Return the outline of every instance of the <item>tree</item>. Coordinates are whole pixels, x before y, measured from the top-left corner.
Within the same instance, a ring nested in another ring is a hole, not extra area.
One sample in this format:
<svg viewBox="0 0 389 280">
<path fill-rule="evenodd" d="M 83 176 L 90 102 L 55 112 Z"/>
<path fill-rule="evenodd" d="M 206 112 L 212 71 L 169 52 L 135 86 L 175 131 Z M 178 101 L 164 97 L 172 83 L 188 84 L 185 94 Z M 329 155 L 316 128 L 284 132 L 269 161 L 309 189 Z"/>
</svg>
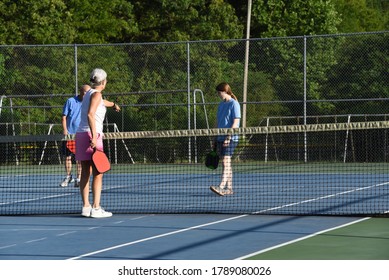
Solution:
<svg viewBox="0 0 389 280">
<path fill-rule="evenodd" d="M 241 38 L 243 27 L 235 14 L 234 8 L 223 0 L 178 0 L 174 1 L 166 0 L 152 0 L 148 1 L 133 1 L 136 18 L 139 28 L 139 34 L 133 39 L 138 42 L 177 41 L 220 39 Z"/>
<path fill-rule="evenodd" d="M 387 1 L 377 0 L 335 0 L 334 2 L 335 6 L 341 17 L 342 21 L 338 24 L 338 28 L 340 32 L 344 33 L 357 32 L 378 31 L 385 30 L 389 28 L 389 7 Z"/>
<path fill-rule="evenodd" d="M 68 23 L 71 19 L 71 15 L 67 12 L 67 8 L 63 0 L 51 0 L 35 1 L 21 0 L 17 1 L 7 0 L 0 1 L 0 44 L 34 44 L 63 43 L 64 40 L 68 40 L 74 35 Z"/>
<path fill-rule="evenodd" d="M 336 27 L 340 20 L 333 4 L 329 1 L 322 0 L 316 1 L 302 1 L 298 0 L 288 1 L 264 0 L 254 0 L 252 15 L 253 20 L 251 36 L 272 37 L 273 39 L 262 43 L 262 52 L 257 52 L 254 68 L 272 74 L 272 83 L 280 100 L 303 100 L 304 88 L 304 44 L 303 35 L 331 34 L 338 32 Z M 334 55 L 340 42 L 329 38 L 309 37 L 306 42 L 307 60 L 307 98 L 316 100 L 321 98 L 321 85 L 326 79 L 326 71 L 336 63 Z M 302 107 L 296 107 L 294 103 L 288 105 L 291 115 L 302 115 Z M 312 104 L 311 113 L 326 108 L 321 108 L 322 104 Z M 301 37 L 277 38 L 275 37 L 298 36 Z"/>
<path fill-rule="evenodd" d="M 97 0 L 92 1 L 86 0 L 73 0 L 69 1 L 57 0 L 44 0 L 40 1 L 20 0 L 16 1 L 10 0 L 0 0 L 0 44 L 62 44 L 85 43 L 105 43 L 122 41 L 123 35 L 130 37 L 133 33 L 137 31 L 137 26 L 132 13 L 132 6 L 127 0 L 113 0 L 109 1 Z"/>
<path fill-rule="evenodd" d="M 88 44 L 111 43 L 120 43 L 125 42 L 126 38 L 131 40 L 138 32 L 138 24 L 134 12 L 132 1 L 122 0 L 92 0 L 72 0 L 70 1 L 66 1 L 68 10 L 72 17 L 72 22 L 70 23 L 75 34 L 74 39 L 70 43 Z"/>
<path fill-rule="evenodd" d="M 339 22 L 339 16 L 335 9 L 334 5 L 328 0 L 309 1 L 301 0 L 282 1 L 276 0 L 254 0 L 252 11 L 252 22 L 251 37 L 272 37 L 295 36 L 327 34 L 332 34 L 338 32 L 336 27 Z"/>
<path fill-rule="evenodd" d="M 357 99 L 389 98 L 388 79 L 389 51 L 388 34 L 383 34 L 363 35 L 355 36 L 349 38 L 337 54 L 339 63 L 330 70 L 328 82 L 324 86 L 324 97 L 328 99 Z M 386 102 L 372 100 L 368 102 L 339 103 L 334 113 L 340 114 L 353 114 L 370 113 L 374 114 L 387 113 L 387 109 Z"/>
</svg>

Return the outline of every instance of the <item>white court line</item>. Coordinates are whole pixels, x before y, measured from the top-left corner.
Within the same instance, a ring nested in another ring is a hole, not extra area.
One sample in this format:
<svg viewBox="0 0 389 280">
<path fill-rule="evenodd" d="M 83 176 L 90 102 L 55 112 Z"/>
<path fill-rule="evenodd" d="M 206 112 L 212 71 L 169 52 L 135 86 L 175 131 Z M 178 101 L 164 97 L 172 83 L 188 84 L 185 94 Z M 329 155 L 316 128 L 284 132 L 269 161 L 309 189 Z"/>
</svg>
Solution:
<svg viewBox="0 0 389 280">
<path fill-rule="evenodd" d="M 70 260 L 75 260 L 80 259 L 84 257 L 95 255 L 100 253 L 124 247 L 139 243 L 172 235 L 208 226 L 225 222 L 249 216 L 250 214 L 244 214 L 246 215 L 241 215 L 213 222 L 195 226 L 175 231 L 138 240 L 114 246 L 81 255 L 67 259 Z M 306 203 L 324 199 L 350 193 L 364 190 L 372 188 L 389 184 L 389 182 L 384 182 L 386 183 L 381 183 L 364 187 L 357 188 L 355 189 L 337 193 L 316 198 L 302 201 L 270 208 L 258 211 L 251 214 L 256 214 L 268 212 L 277 209 L 286 208 L 291 206 L 298 205 Z M 348 224 L 346 224 L 338 227 L 340 227 L 355 223 L 369 218 L 365 218 Z M 289 242 L 296 242 L 302 238 L 291 241 Z M 335 228 L 327 230 L 321 232 L 321 233 L 327 231 L 335 229 Z M 304 239 L 312 236 L 311 234 Z M 314 234 L 320 234 L 319 232 Z"/>
<path fill-rule="evenodd" d="M 266 209 L 252 213 L 253 214 L 258 214 L 267 212 L 292 206 L 298 205 L 325 199 L 340 196 L 342 195 L 360 191 L 389 184 L 389 182 L 383 182 L 385 183 L 381 183 L 364 187 L 361 187 L 350 190 L 337 193 L 324 196 L 310 199 L 279 206 Z"/>
<path fill-rule="evenodd" d="M 4 202 L 0 203 L 0 206 L 5 205 L 10 205 L 20 203 L 35 201 L 43 200 L 51 198 L 58 198 L 62 197 L 71 196 L 77 194 L 79 194 L 75 192 L 71 192 L 73 193 L 67 193 L 55 195 L 39 197 L 38 198 L 34 198 L 19 200 L 8 202 Z M 122 188 L 125 186 L 120 186 L 116 187 L 111 187 L 103 188 L 103 192 L 104 191 L 117 188 Z M 21 174 L 20 176 L 22 176 Z"/>
<path fill-rule="evenodd" d="M 0 231 L 6 232 L 13 231 L 17 232 L 20 231 L 63 231 L 68 229 L 66 228 L 55 228 L 57 229 L 49 228 L 23 228 L 17 229 L 19 228 L 16 228 L 12 229 L 0 229 Z M 77 231 L 84 231 L 87 229 L 83 228 L 76 228 Z M 88 228 L 87 230 L 89 230 Z"/>
<path fill-rule="evenodd" d="M 109 251 L 120 248 L 147 241 L 164 237 L 196 229 L 216 224 L 237 219 L 244 217 L 246 217 L 249 215 L 239 215 L 241 216 L 237 216 L 222 220 L 195 226 L 183 229 L 159 235 L 153 236 L 146 238 L 122 244 L 121 244 L 96 251 L 84 254 L 71 258 L 67 259 L 70 260 L 75 260 L 80 259 L 84 257 L 95 255 L 104 252 Z"/>
<path fill-rule="evenodd" d="M 47 239 L 46 237 L 42 238 L 33 240 L 30 240 L 23 243 L 31 243 L 41 241 Z"/>
<path fill-rule="evenodd" d="M 12 245 L 8 245 L 0 247 L 0 249 L 3 249 L 16 246 L 18 244 L 10 244 Z"/>
<path fill-rule="evenodd" d="M 58 234 L 55 236 L 63 236 L 75 233 L 79 232 L 77 231 L 69 231 L 71 232 L 60 233 L 62 234 Z"/>
<path fill-rule="evenodd" d="M 66 196 L 74 195 L 76 193 L 69 193 L 67 194 L 63 194 L 47 196 L 35 198 L 19 200 L 10 202 L 6 202 L 0 203 L 1 207 L 3 205 L 10 205 L 18 203 L 22 203 L 26 202 L 37 201 L 46 199 L 51 198 L 65 197 Z"/>
<path fill-rule="evenodd" d="M 151 214 L 149 215 L 141 216 L 132 218 L 129 220 L 136 220 L 145 218 L 155 216 L 155 214 Z"/>
<path fill-rule="evenodd" d="M 310 238 L 327 232 L 341 228 L 357 223 L 370 219 L 372 217 L 366 217 L 368 218 L 364 218 L 351 222 L 338 226 L 321 231 L 299 238 L 290 241 L 274 246 L 255 252 L 241 257 L 234 259 L 237 260 L 242 260 L 253 256 L 285 246 L 291 244 Z"/>
<path fill-rule="evenodd" d="M 312 199 L 307 200 L 289 204 L 271 208 L 260 211 L 255 212 L 254 214 L 257 214 L 266 212 L 286 207 L 303 204 L 306 203 L 338 196 L 350 193 L 372 188 L 389 184 L 389 182 L 385 182 L 385 183 L 376 184 L 370 186 L 357 188 L 355 189 L 337 193 Z M 323 233 L 350 225 L 356 223 L 361 222 L 365 220 L 370 219 L 370 217 L 366 217 L 368 218 L 363 218 L 359 220 L 355 221 L 336 227 L 324 230 L 307 236 L 290 241 L 285 243 L 268 248 L 248 255 L 238 258 L 239 259 L 249 258 L 249 257 L 271 250 L 281 247 L 312 237 Z"/>
</svg>

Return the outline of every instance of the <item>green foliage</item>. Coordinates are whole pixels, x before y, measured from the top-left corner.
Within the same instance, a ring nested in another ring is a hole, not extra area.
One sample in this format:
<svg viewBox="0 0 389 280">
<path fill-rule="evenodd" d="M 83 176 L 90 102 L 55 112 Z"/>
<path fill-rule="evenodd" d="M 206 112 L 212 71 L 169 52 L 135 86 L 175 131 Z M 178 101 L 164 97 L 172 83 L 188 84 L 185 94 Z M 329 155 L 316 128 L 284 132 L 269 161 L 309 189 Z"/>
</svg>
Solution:
<svg viewBox="0 0 389 280">
<path fill-rule="evenodd" d="M 74 0 L 70 1 L 66 1 L 69 13 L 72 15 L 71 27 L 75 34 L 72 41 L 66 43 L 88 43 L 92 44 L 105 43 L 119 43 L 124 42 L 124 39 L 132 39 L 138 32 L 138 24 L 134 14 L 132 1 L 120 0 L 112 0 L 108 1 L 102 0 L 96 0 L 92 1 L 88 0 Z"/>
<path fill-rule="evenodd" d="M 0 0 L 0 44 L 53 44 L 94 43 L 178 41 L 243 38 L 247 12 L 247 1 L 217 0 L 177 0 L 173 1 L 163 0 L 138 1 L 140 0 L 113 0 L 109 1 L 99 0 L 44 0 L 40 1 L 20 0 Z M 251 37 L 264 37 L 295 36 L 321 34 L 330 34 L 338 32 L 352 32 L 384 30 L 388 28 L 389 11 L 387 1 L 379 0 L 320 0 L 316 1 L 294 0 L 289 1 L 269 0 L 253 0 L 252 10 Z"/>
<path fill-rule="evenodd" d="M 109 1 L 97 0 L 92 1 L 86 0 L 74 0 L 70 1 L 58 0 L 44 0 L 40 1 L 20 0 L 16 1 L 10 0 L 0 0 L 0 44 L 58 44 L 81 43 L 104 43 L 121 41 L 123 35 L 130 36 L 137 31 L 137 27 L 132 10 L 132 6 L 128 1 L 122 0 L 113 0 Z"/>
<path fill-rule="evenodd" d="M 139 42 L 176 41 L 203 40 L 216 39 L 240 38 L 243 30 L 243 26 L 237 17 L 233 8 L 223 0 L 191 0 L 193 1 L 183 0 L 170 1 L 168 0 L 151 0 L 149 1 L 134 1 L 134 8 L 139 28 L 139 34 L 134 39 Z"/>
<path fill-rule="evenodd" d="M 341 21 L 333 4 L 329 1 L 322 0 L 318 1 L 295 1 L 255 0 L 253 4 L 253 13 L 254 22 L 252 35 L 258 34 L 262 37 L 276 37 L 327 34 L 338 32 L 336 26 Z M 273 85 L 279 100 L 303 100 L 304 96 L 303 79 L 304 81 L 304 41 L 300 38 L 279 39 L 281 40 L 273 40 L 268 43 L 264 43 L 263 52 L 257 51 L 261 65 L 255 66 L 264 71 L 273 73 Z M 307 90 L 307 99 L 322 99 L 321 85 L 326 79 L 326 74 L 329 68 L 337 62 L 334 57 L 338 44 L 332 38 L 315 38 L 306 40 Z M 289 109 L 292 114 L 301 114 L 303 108 L 290 103 Z M 312 104 L 311 112 L 327 110 L 318 104 Z"/>
<path fill-rule="evenodd" d="M 340 21 L 339 17 L 331 1 L 326 0 L 308 1 L 301 1 L 257 0 L 253 0 L 252 17 L 253 20 L 252 27 L 251 37 L 271 37 L 294 36 L 325 34 L 331 34 L 337 32 L 336 26 Z"/>
<path fill-rule="evenodd" d="M 205 96 L 205 101 L 213 104 L 206 107 L 211 127 L 215 119 L 218 97 L 214 92 L 215 85 L 223 81 L 229 82 L 239 99 L 243 100 L 243 84 L 245 41 L 204 41 L 209 40 L 243 38 L 247 12 L 247 1 L 217 0 L 152 0 L 148 1 L 128 0 L 68 0 L 17 1 L 0 0 L 0 45 L 20 44 L 29 46 L 8 47 L 3 45 L 0 49 L 0 93 L 9 96 L 35 96 L 29 99 L 14 98 L 15 113 L 12 117 L 14 121 L 60 123 L 61 109 L 65 100 L 76 92 L 79 85 L 89 82 L 89 73 L 95 66 L 107 70 L 109 83 L 104 94 L 109 99 L 126 106 L 122 115 L 109 111 L 108 115 L 109 122 L 115 122 L 121 130 L 136 130 L 187 128 L 188 101 L 193 108 L 193 100 L 188 100 L 188 79 L 191 87 L 190 91 L 201 89 Z M 302 107 L 293 103 L 281 105 L 276 104 L 268 105 L 268 101 L 302 101 L 304 93 L 304 41 L 303 37 L 273 38 L 278 37 L 306 35 L 307 97 L 311 100 L 340 97 L 362 97 L 369 93 L 381 97 L 388 97 L 388 92 L 378 80 L 385 80 L 387 54 L 385 49 L 369 49 L 368 42 L 345 42 L 343 38 L 308 36 L 313 35 L 388 29 L 388 6 L 381 0 L 331 0 L 303 1 L 253 0 L 251 31 L 251 37 L 273 37 L 268 40 L 250 41 L 248 101 L 261 104 L 247 104 L 248 125 L 257 125 L 265 116 L 289 114 L 301 115 Z M 336 111 L 334 103 L 315 102 L 308 105 L 310 114 L 331 113 Z M 197 118 L 198 127 L 205 127 L 205 114 L 200 109 Z M 9 111 L 3 110 L 2 121 L 9 118 Z M 43 111 L 29 108 L 33 106 L 44 107 Z M 341 78 L 347 70 L 353 75 Z M 172 42 L 176 43 L 156 44 L 150 42 Z M 358 72 L 354 69 L 355 65 L 364 70 Z M 362 51 L 366 51 L 367 56 L 358 56 Z M 140 44 L 129 44 L 129 42 L 148 42 Z M 55 44 L 49 47 L 35 44 Z M 381 41 L 376 41 L 377 45 L 386 45 Z M 113 45 L 104 43 L 127 43 Z M 187 66 L 188 50 L 190 54 Z M 374 106 L 365 104 L 365 108 Z"/>
<path fill-rule="evenodd" d="M 376 31 L 387 30 L 389 27 L 389 6 L 388 1 L 382 0 L 337 0 L 333 2 L 342 19 L 338 26 L 339 31 L 343 33 L 357 32 Z"/>
<path fill-rule="evenodd" d="M 325 93 L 324 98 L 329 99 L 341 99 L 384 98 L 389 98 L 389 90 L 387 86 L 388 76 L 389 54 L 388 34 L 383 34 L 379 36 L 365 36 L 358 38 L 354 37 L 343 44 L 343 48 L 337 53 L 339 63 L 330 70 L 328 82 L 325 85 L 323 91 Z M 352 105 L 343 103 L 337 105 L 337 114 L 345 114 L 366 112 L 375 114 L 382 113 L 387 113 L 387 106 L 378 102 L 370 101 L 372 102 L 358 102 Z"/>
<path fill-rule="evenodd" d="M 0 1 L 0 44 L 38 44 L 61 43 L 71 35 L 70 29 L 68 23 L 71 19 L 71 15 L 67 12 L 67 8 L 63 0 L 47 0 L 37 1 L 21 0 L 17 1 L 5 0 Z"/>
</svg>

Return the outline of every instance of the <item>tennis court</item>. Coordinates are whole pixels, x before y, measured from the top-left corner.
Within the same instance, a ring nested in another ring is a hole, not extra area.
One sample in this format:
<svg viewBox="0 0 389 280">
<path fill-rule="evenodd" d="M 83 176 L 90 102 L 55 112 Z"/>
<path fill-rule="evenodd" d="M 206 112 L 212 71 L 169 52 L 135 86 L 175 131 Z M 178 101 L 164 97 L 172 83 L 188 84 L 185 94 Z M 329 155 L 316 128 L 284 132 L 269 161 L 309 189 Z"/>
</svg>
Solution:
<svg viewBox="0 0 389 280">
<path fill-rule="evenodd" d="M 148 259 L 164 259 L 199 260 L 203 259 L 226 260 L 245 258 L 262 251 L 325 231 L 364 219 L 356 216 L 327 216 L 333 213 L 351 213 L 360 211 L 385 212 L 387 208 L 389 176 L 357 172 L 367 167 L 352 164 L 353 173 L 343 173 L 334 165 L 323 174 L 313 172 L 315 166 L 304 165 L 299 167 L 300 173 L 285 172 L 292 167 L 284 165 L 278 170 L 264 166 L 261 172 L 255 173 L 240 165 L 241 171 L 236 170 L 235 181 L 236 187 L 234 196 L 219 197 L 210 192 L 208 187 L 212 181 L 217 181 L 219 175 L 214 171 L 195 174 L 171 174 L 172 166 L 159 166 L 159 174 L 147 172 L 144 166 L 129 166 L 120 168 L 131 168 L 130 174 L 126 174 L 117 166 L 104 178 L 103 205 L 115 213 L 114 218 L 98 220 L 79 217 L 80 205 L 79 190 L 71 187 L 61 188 L 57 186 L 61 174 L 42 175 L 37 173 L 32 181 L 29 175 L 1 176 L 2 211 L 13 211 L 11 215 L 0 217 L 0 229 L 3 236 L 0 247 L 0 258 L 19 260 L 33 259 L 44 260 L 87 259 L 91 260 Z M 375 254 L 368 256 L 362 242 L 355 249 L 360 248 L 359 255 L 352 253 L 341 257 L 345 259 L 389 258 L 387 247 L 389 230 L 389 225 L 386 218 L 377 218 L 378 221 L 384 221 L 385 225 L 380 232 L 373 223 L 365 225 L 373 235 L 381 232 L 382 236 L 372 237 L 365 232 L 359 237 L 376 241 Z M 305 259 L 319 259 L 318 255 L 301 255 L 301 247 L 294 245 L 291 255 Z M 341 256 L 330 250 L 323 258 L 335 259 Z M 18 200 L 4 200 L 18 194 L 23 193 L 23 197 Z M 345 182 L 328 188 L 328 181 Z M 262 182 L 260 186 L 245 185 L 245 182 Z M 290 256 L 282 251 L 277 257 L 284 259 Z M 20 206 L 24 215 L 14 216 Z M 50 215 L 36 215 L 39 211 L 52 213 Z M 29 191 L 15 187 L 28 185 Z M 350 225 L 349 236 L 356 234 Z M 129 209 L 136 214 L 124 214 Z M 6 187 L 11 180 L 14 186 Z M 302 170 L 308 168 L 310 174 Z M 375 205 L 372 209 L 365 205 Z M 330 244 L 338 244 L 335 239 Z M 270 253 L 264 253 L 265 258 Z M 245 214 L 249 210 L 253 213 Z"/>
<path fill-rule="evenodd" d="M 266 165 L 256 165 L 254 171 L 252 165 L 235 167 L 234 181 L 236 186 L 234 196 L 217 197 L 209 190 L 209 186 L 217 183 L 220 176 L 219 172 L 204 170 L 203 166 L 157 165 L 148 166 L 140 165 L 113 166 L 112 172 L 105 174 L 103 192 L 103 205 L 116 213 L 174 213 L 265 214 L 323 215 L 336 214 L 384 214 L 388 209 L 389 185 L 389 174 L 372 174 L 371 171 L 386 170 L 385 166 L 378 164 L 353 164 L 345 166 L 330 165 L 326 168 L 321 164 L 319 173 L 315 165 L 304 164 L 300 165 L 288 164 L 279 166 Z M 57 187 L 62 174 L 39 174 L 51 172 L 46 168 L 34 167 L 25 175 L 19 173 L 16 166 L 8 174 L 0 176 L 1 203 L 0 208 L 2 214 L 75 214 L 79 212 L 80 204 L 79 190 L 73 187 L 63 188 Z M 50 167 L 54 170 L 61 170 L 60 166 Z M 190 172 L 194 168 L 204 172 Z M 18 175 L 11 175 L 16 171 Z"/>
<path fill-rule="evenodd" d="M 382 226 L 383 219 L 379 219 L 360 222 L 359 227 L 363 229 L 362 233 L 355 230 L 355 224 L 344 228 L 341 235 L 336 236 L 335 230 L 331 242 L 321 243 L 317 242 L 308 246 L 304 242 L 283 247 L 285 245 L 321 232 L 322 239 L 331 235 L 330 229 L 339 227 L 362 220 L 355 217 L 340 217 L 243 215 L 197 215 L 189 214 L 126 215 L 118 214 L 109 219 L 86 219 L 75 215 L 0 217 L 0 228 L 2 237 L 0 249 L 0 259 L 5 260 L 132 260 L 229 260 L 250 258 L 255 259 L 288 259 L 292 256 L 296 259 L 366 259 L 388 259 L 388 226 Z M 374 246 L 369 243 L 349 244 L 337 247 L 346 236 L 374 241 Z M 313 237 L 304 241 L 309 242 L 319 237 Z M 280 247 L 277 255 L 277 249 L 269 250 L 274 247 Z M 318 254 L 326 248 L 328 252 Z M 266 250 L 262 257 L 258 253 Z M 343 251 L 342 255 L 337 254 L 339 250 Z M 311 256 L 307 253 L 311 249 Z"/>
<path fill-rule="evenodd" d="M 18 260 L 39 259 L 76 260 L 231 260 L 255 257 L 257 253 L 291 243 L 300 244 L 299 240 L 340 227 L 354 231 L 350 223 L 366 224 L 365 217 L 387 217 L 389 208 L 389 176 L 381 145 L 373 145 L 385 138 L 387 122 L 336 125 L 329 128 L 320 125 L 246 128 L 235 132 L 240 134 L 241 140 L 233 159 L 234 194 L 220 197 L 210 191 L 209 186 L 219 184 L 221 169 L 211 170 L 204 166 L 204 158 L 210 146 L 210 137 L 231 131 L 196 130 L 107 134 L 105 146 L 113 167 L 104 177 L 102 205 L 115 215 L 110 219 L 81 218 L 81 202 L 79 190 L 71 186 L 64 188 L 58 187 L 63 175 L 63 165 L 57 163 L 57 135 L 1 138 L 1 143 L 9 150 L 7 158 L 20 160 L 2 166 L 0 177 L 0 193 L 1 233 L 0 258 Z M 368 223 L 368 228 L 379 235 L 365 238 L 384 243 L 375 248 L 387 250 L 386 224 L 373 225 Z M 365 141 L 346 146 L 347 134 L 351 131 Z M 385 259 L 388 254 L 366 255 L 362 246 L 360 258 Z M 357 160 L 364 151 L 370 151 L 365 161 Z M 21 152 L 19 148 L 28 144 L 30 153 Z M 343 258 L 352 260 L 357 255 L 351 254 Z M 377 220 L 387 222 L 386 218 L 376 218 Z"/>
<path fill-rule="evenodd" d="M 252 215 L 199 215 L 187 214 L 173 215 L 169 214 L 149 215 L 122 215 L 118 214 L 111 219 L 86 219 L 73 215 L 51 216 L 36 216 L 0 217 L 0 227 L 2 238 L 0 249 L 0 259 L 5 260 L 229 260 L 240 259 L 273 260 L 388 260 L 389 256 L 388 224 L 385 218 L 366 219 L 351 217 L 282 216 Z"/>
</svg>

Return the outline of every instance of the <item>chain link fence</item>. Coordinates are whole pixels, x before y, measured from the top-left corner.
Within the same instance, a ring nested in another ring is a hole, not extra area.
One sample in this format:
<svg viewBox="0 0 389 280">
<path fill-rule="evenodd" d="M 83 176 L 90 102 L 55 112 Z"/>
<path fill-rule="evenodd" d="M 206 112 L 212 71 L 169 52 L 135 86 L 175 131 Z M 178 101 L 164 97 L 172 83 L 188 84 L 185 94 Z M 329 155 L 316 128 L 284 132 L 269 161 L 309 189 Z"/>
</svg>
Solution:
<svg viewBox="0 0 389 280">
<path fill-rule="evenodd" d="M 77 94 L 80 87 L 89 82 L 89 75 L 93 68 L 103 68 L 108 74 L 108 83 L 103 96 L 121 106 L 121 113 L 108 109 L 105 126 L 104 149 L 113 165 L 109 175 L 104 177 L 104 204 L 117 213 L 255 213 L 349 215 L 371 215 L 387 213 L 388 207 L 387 194 L 389 150 L 388 122 L 389 80 L 389 31 L 371 33 L 237 40 L 133 44 L 87 45 L 0 46 L 0 172 L 1 214 L 30 214 L 79 213 L 79 189 L 59 187 L 65 171 L 61 118 L 63 107 L 67 99 Z M 205 186 L 218 182 L 220 169 L 209 172 L 204 165 L 205 156 L 211 148 L 213 137 L 231 132 L 219 131 L 217 135 L 207 128 L 214 128 L 219 98 L 214 87 L 221 82 L 228 82 L 242 105 L 242 125 L 238 145 L 232 157 L 237 195 L 233 200 L 214 200 Z M 74 166 L 72 175 L 77 175 Z"/>
<path fill-rule="evenodd" d="M 108 74 L 108 85 L 105 92 L 105 97 L 121 105 L 123 111 L 119 114 L 110 111 L 107 116 L 107 130 L 130 131 L 149 130 L 185 129 L 213 127 L 218 99 L 214 86 L 223 81 L 228 82 L 241 103 L 246 126 L 347 121 L 351 116 L 352 120 L 381 119 L 386 118 L 388 94 L 388 68 L 389 32 L 338 35 L 239 40 L 136 44 L 88 45 L 0 46 L 0 120 L 0 135 L 61 133 L 61 111 L 66 99 L 77 93 L 80 86 L 87 83 L 92 69 L 98 67 L 105 69 Z M 243 88 L 245 71 L 247 71 L 247 91 Z M 248 49 L 248 61 L 244 60 Z"/>
</svg>

